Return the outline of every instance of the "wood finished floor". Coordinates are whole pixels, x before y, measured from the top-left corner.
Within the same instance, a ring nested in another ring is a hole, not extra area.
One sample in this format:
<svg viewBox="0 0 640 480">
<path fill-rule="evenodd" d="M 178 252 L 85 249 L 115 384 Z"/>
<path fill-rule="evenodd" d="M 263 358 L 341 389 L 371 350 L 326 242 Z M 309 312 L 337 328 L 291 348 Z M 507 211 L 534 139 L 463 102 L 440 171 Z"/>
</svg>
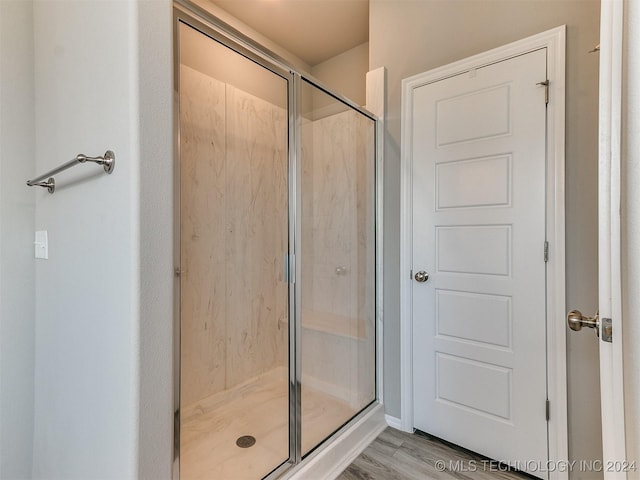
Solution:
<svg viewBox="0 0 640 480">
<path fill-rule="evenodd" d="M 451 447 L 435 439 L 419 434 L 408 434 L 388 427 L 363 452 L 336 480 L 494 480 L 530 480 L 534 477 L 511 471 L 503 472 L 496 463 L 488 463 L 482 458 Z"/>
</svg>

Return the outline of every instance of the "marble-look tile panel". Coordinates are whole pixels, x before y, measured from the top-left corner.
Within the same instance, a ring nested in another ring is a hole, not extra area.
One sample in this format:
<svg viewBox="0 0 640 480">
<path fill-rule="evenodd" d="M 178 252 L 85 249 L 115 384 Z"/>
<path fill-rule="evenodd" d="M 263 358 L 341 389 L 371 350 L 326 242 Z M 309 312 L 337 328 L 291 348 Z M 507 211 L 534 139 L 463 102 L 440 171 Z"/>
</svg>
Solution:
<svg viewBox="0 0 640 480">
<path fill-rule="evenodd" d="M 376 214 L 375 191 L 376 187 L 375 170 L 376 163 L 375 150 L 375 122 L 362 115 L 357 115 L 356 122 L 356 151 L 358 184 L 357 189 L 358 235 L 357 243 L 358 247 L 357 259 L 359 276 L 357 295 L 357 316 L 365 324 L 366 334 L 369 339 L 375 338 L 376 319 L 375 302 L 376 289 L 375 284 L 376 273 L 375 252 L 376 241 L 375 232 Z M 376 345 L 374 340 L 365 343 L 358 351 L 358 390 L 365 396 L 375 396 L 375 353 Z"/>
<path fill-rule="evenodd" d="M 348 111 L 314 121 L 314 131 L 312 160 L 313 164 L 313 211 L 311 224 L 314 246 L 312 259 L 314 283 L 314 309 L 353 318 L 357 316 L 356 306 L 353 300 L 356 296 L 358 276 L 357 265 L 355 256 L 357 237 L 357 215 L 356 186 L 359 180 L 356 176 L 356 136 L 353 112 Z"/>
<path fill-rule="evenodd" d="M 181 297 L 181 400 L 183 405 L 189 405 L 203 398 L 239 384 L 266 371 L 286 364 L 288 356 L 288 290 L 283 278 L 283 257 L 287 249 L 288 224 L 287 197 L 287 116 L 285 110 L 216 80 L 188 67 L 182 66 L 180 115 L 181 129 Z"/>
<path fill-rule="evenodd" d="M 314 285 L 314 278 L 313 274 L 314 268 L 312 260 L 314 249 L 314 241 L 313 228 L 308 228 L 312 223 L 314 198 L 313 194 L 314 186 L 314 173 L 312 157 L 313 153 L 313 121 L 303 117 L 301 131 L 301 159 L 300 163 L 301 169 L 301 187 L 303 194 L 301 194 L 301 208 L 300 217 L 302 221 L 301 228 L 301 252 L 299 253 L 302 272 L 301 299 L 303 305 L 308 306 L 313 305 Z"/>
<path fill-rule="evenodd" d="M 227 235 L 226 252 L 228 273 L 226 310 L 227 328 L 227 361 L 226 366 L 227 388 L 261 373 L 286 364 L 288 356 L 287 329 L 288 303 L 288 287 L 283 278 L 283 264 L 288 242 L 288 186 L 287 182 L 288 154 L 288 119 L 286 111 L 231 86 L 227 86 L 227 176 L 226 180 L 227 214 L 225 226 Z"/>
<path fill-rule="evenodd" d="M 225 85 L 186 66 L 181 66 L 180 73 L 181 92 L 180 101 L 181 247 L 181 390 L 182 404 L 189 404 L 225 388 L 226 353 L 225 290 L 226 277 L 225 252 L 226 234 L 220 226 L 224 224 L 225 212 L 226 143 L 225 138 L 226 124 Z"/>
<path fill-rule="evenodd" d="M 307 388 L 318 389 L 347 403 L 353 415 L 375 397 L 375 300 L 374 172 L 375 164 L 373 123 L 356 112 L 348 111 L 328 116 L 303 125 L 302 185 L 302 234 L 303 242 L 302 269 L 303 273 L 302 392 Z M 327 432 L 339 427 L 338 419 L 326 417 L 325 422 Z M 302 431 L 304 436 L 307 419 L 303 417 Z"/>
</svg>

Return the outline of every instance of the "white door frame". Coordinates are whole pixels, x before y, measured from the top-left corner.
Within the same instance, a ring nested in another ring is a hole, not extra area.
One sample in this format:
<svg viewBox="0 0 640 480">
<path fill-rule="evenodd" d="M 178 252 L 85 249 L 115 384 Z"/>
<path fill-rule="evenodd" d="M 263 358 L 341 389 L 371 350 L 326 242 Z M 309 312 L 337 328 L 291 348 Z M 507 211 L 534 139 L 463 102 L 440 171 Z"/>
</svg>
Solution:
<svg viewBox="0 0 640 480">
<path fill-rule="evenodd" d="M 622 112 L 623 108 L 623 57 L 624 3 L 614 0 L 603 0 L 601 7 L 599 101 L 599 310 L 600 318 L 612 318 L 612 343 L 603 342 L 599 337 L 601 407 L 604 479 L 627 479 L 626 470 L 616 468 L 616 463 L 626 460 L 625 418 L 623 364 L 622 286 L 621 215 L 621 144 L 623 140 Z"/>
<path fill-rule="evenodd" d="M 411 127 L 413 92 L 418 87 L 538 49 L 547 47 L 548 57 L 549 103 L 547 107 L 547 161 L 546 226 L 549 251 L 547 270 L 547 381 L 548 398 L 552 404 L 549 423 L 549 462 L 568 461 L 567 400 L 566 371 L 565 226 L 565 54 L 566 26 L 561 26 L 525 39 L 404 79 L 402 83 L 402 120 L 400 269 L 401 379 L 401 430 L 413 432 L 412 303 L 412 282 L 410 275 L 412 263 L 412 184 Z M 568 479 L 568 472 L 550 472 L 550 479 Z"/>
</svg>

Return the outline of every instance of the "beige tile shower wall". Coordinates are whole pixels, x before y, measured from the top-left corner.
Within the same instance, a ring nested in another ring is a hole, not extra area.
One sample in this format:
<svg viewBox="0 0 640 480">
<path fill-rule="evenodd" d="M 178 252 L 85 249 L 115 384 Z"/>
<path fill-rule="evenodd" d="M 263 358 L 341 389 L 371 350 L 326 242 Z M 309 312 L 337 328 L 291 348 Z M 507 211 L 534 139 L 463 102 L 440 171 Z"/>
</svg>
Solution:
<svg viewBox="0 0 640 480">
<path fill-rule="evenodd" d="M 287 358 L 287 288 L 282 277 L 282 257 L 287 247 L 287 116 L 285 110 L 183 65 L 181 69 L 180 137 L 181 157 L 181 259 L 183 273 L 181 279 L 181 380 L 182 405 L 189 405 L 279 366 L 284 366 Z"/>
<path fill-rule="evenodd" d="M 357 287 L 358 283 L 357 246 L 357 198 L 356 155 L 355 120 L 353 112 L 348 111 L 313 121 L 313 215 L 312 228 L 314 243 L 312 258 L 314 286 L 313 307 L 314 312 L 329 313 L 355 320 L 357 316 Z"/>
<path fill-rule="evenodd" d="M 314 279 L 313 275 L 314 269 L 312 260 L 314 248 L 314 238 L 312 224 L 314 198 L 313 194 L 314 182 L 313 144 L 314 128 L 314 121 L 303 115 L 301 130 L 301 187 L 302 192 L 301 199 L 302 206 L 301 211 L 302 222 L 301 227 L 301 267 L 302 271 L 301 294 L 301 302 L 304 309 L 313 304 L 314 286 Z M 305 322 L 306 317 L 304 314 L 301 322 Z M 310 96 L 310 92 L 302 91 Z"/>
<path fill-rule="evenodd" d="M 368 399 L 373 399 L 375 385 L 374 342 L 374 282 L 375 278 L 374 193 L 374 130 L 365 117 L 353 111 L 348 111 L 303 123 L 303 227 L 302 231 L 303 243 L 302 261 L 303 275 L 303 384 L 316 388 L 343 399 L 357 409 Z"/>
<path fill-rule="evenodd" d="M 181 227 L 181 399 L 183 405 L 188 405 L 224 388 L 226 384 L 226 361 L 225 282 L 225 252 L 226 236 L 223 227 L 225 220 L 225 189 L 226 167 L 225 128 L 226 122 L 225 85 L 186 66 L 180 66 L 180 81 Z"/>
<path fill-rule="evenodd" d="M 373 121 L 354 111 L 347 111 L 313 121 L 313 144 L 312 161 L 305 165 L 302 185 L 312 189 L 312 196 L 307 189 L 303 193 L 303 198 L 314 200 L 312 205 L 305 205 L 305 211 L 313 211 L 312 248 L 313 281 L 320 283 L 314 290 L 314 309 L 354 318 L 373 320 L 375 267 L 374 196 L 375 181 L 374 174 L 374 133 Z M 343 268 L 342 273 L 337 273 L 337 268 Z"/>
<path fill-rule="evenodd" d="M 358 258 L 358 270 L 362 275 L 358 284 L 358 317 L 366 319 L 367 329 L 374 327 L 375 313 L 375 167 L 375 123 L 365 116 L 354 113 L 356 128 L 356 175 L 359 180 L 357 186 Z"/>
<path fill-rule="evenodd" d="M 376 160 L 375 153 L 375 123 L 362 115 L 357 115 L 357 139 L 356 143 L 357 173 L 357 178 L 362 179 L 358 185 L 358 243 L 359 247 L 358 256 L 359 271 L 364 276 L 359 283 L 358 298 L 358 317 L 364 320 L 365 342 L 358 351 L 358 391 L 360 396 L 359 401 L 373 400 L 376 396 L 375 387 L 376 375 L 375 368 L 376 362 L 375 353 L 376 343 L 375 339 L 376 305 L 375 292 L 376 269 L 375 248 L 375 229 L 376 213 L 375 190 L 376 186 L 375 169 Z"/>
<path fill-rule="evenodd" d="M 283 263 L 288 244 L 288 188 L 287 184 L 288 148 L 288 118 L 287 111 L 227 85 L 227 170 L 226 188 L 227 268 L 226 315 L 227 328 L 226 387 L 231 387 L 255 376 L 279 366 L 285 366 L 288 356 L 288 286 L 283 277 Z"/>
</svg>

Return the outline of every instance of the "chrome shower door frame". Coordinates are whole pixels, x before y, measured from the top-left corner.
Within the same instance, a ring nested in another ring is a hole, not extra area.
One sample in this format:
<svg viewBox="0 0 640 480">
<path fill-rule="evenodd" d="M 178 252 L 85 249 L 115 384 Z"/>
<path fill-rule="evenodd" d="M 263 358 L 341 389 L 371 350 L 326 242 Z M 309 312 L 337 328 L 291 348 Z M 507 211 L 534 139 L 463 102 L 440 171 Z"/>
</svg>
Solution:
<svg viewBox="0 0 640 480">
<path fill-rule="evenodd" d="M 302 112 L 301 106 L 303 81 L 307 82 L 370 119 L 374 122 L 374 187 L 375 297 L 374 341 L 375 347 L 375 398 L 365 407 L 332 435 L 305 456 L 304 461 L 317 456 L 354 423 L 364 416 L 377 405 L 380 393 L 378 353 L 378 322 L 381 317 L 378 298 L 382 256 L 380 250 L 378 229 L 381 224 L 382 209 L 378 202 L 382 184 L 379 144 L 379 121 L 374 115 L 345 97 L 337 94 L 309 75 L 298 72 L 283 59 L 227 24 L 221 21 L 202 8 L 186 0 L 175 0 L 173 24 L 174 70 L 174 128 L 175 136 L 174 159 L 174 261 L 175 269 L 174 298 L 174 373 L 173 377 L 174 407 L 174 433 L 173 480 L 180 480 L 180 364 L 181 360 L 180 329 L 181 324 L 180 265 L 181 256 L 180 205 L 181 184 L 180 171 L 180 153 L 179 78 L 180 62 L 179 25 L 184 24 L 195 29 L 286 80 L 288 87 L 288 238 L 289 246 L 286 269 L 288 274 L 289 324 L 289 458 L 264 478 L 268 480 L 293 475 L 303 460 L 301 449 L 301 427 L 302 421 L 301 402 L 302 374 L 301 361 L 301 284 L 302 270 L 298 255 L 301 250 L 301 138 Z"/>
</svg>

